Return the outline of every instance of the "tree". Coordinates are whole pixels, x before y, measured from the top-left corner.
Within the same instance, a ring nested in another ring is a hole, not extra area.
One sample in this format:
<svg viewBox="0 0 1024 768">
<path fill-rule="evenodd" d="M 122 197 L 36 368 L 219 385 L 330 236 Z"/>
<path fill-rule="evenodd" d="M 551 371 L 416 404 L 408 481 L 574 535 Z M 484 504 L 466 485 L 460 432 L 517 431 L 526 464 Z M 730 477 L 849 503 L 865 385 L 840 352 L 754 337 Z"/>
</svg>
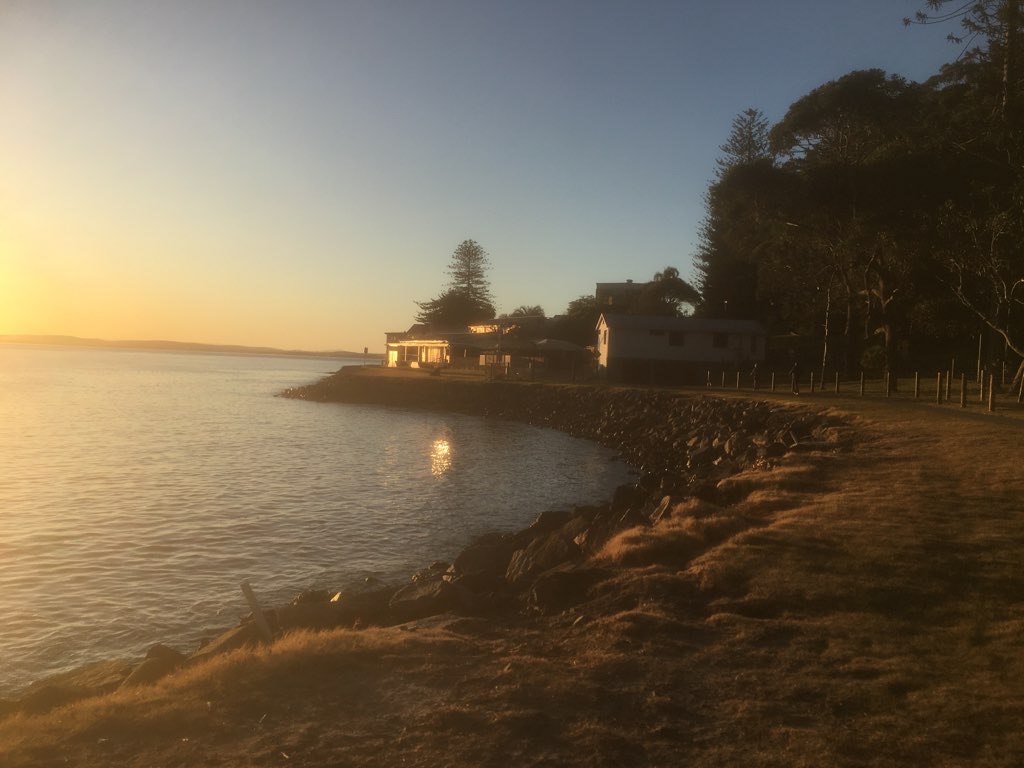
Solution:
<svg viewBox="0 0 1024 768">
<path fill-rule="evenodd" d="M 546 323 L 546 318 L 544 308 L 538 305 L 520 305 L 509 313 L 501 315 L 499 319 L 508 326 L 508 334 L 515 338 L 526 339 L 533 339 L 542 337 Z"/>
<path fill-rule="evenodd" d="M 706 215 L 700 230 L 700 241 L 695 260 L 701 299 L 696 311 L 700 316 L 710 317 L 765 318 L 773 298 L 764 294 L 765 279 L 775 259 L 773 250 L 781 246 L 785 233 L 783 224 L 787 219 L 787 201 L 791 196 L 792 174 L 775 166 L 769 158 L 738 164 L 727 169 L 710 187 L 705 196 Z"/>
<path fill-rule="evenodd" d="M 914 198 L 904 194 L 909 167 L 902 158 L 914 148 L 910 140 L 922 97 L 917 87 L 877 69 L 855 71 L 820 86 L 792 104 L 781 122 L 770 130 L 774 147 L 789 159 L 787 164 L 806 189 L 801 206 L 789 213 L 802 234 L 803 247 L 817 252 L 816 261 L 822 265 L 815 283 L 820 287 L 827 275 L 826 323 L 835 285 L 846 312 L 846 334 L 847 366 L 852 362 L 855 303 L 860 303 L 865 343 L 875 336 L 881 336 L 887 370 L 894 368 L 901 320 L 912 285 L 913 265 L 895 233 L 902 231 L 900 217 L 894 214 Z"/>
<path fill-rule="evenodd" d="M 545 319 L 545 310 L 539 305 L 521 305 L 503 317 L 510 318 L 520 318 L 533 317 Z"/>
<path fill-rule="evenodd" d="M 436 298 L 417 303 L 421 310 L 416 317 L 416 321 L 440 327 L 459 327 L 494 318 L 495 311 L 486 274 L 488 256 L 481 246 L 473 240 L 464 240 L 453 252 L 447 271 L 450 279 L 447 288 Z"/>
<path fill-rule="evenodd" d="M 797 161 L 804 159 L 814 163 L 837 163 L 852 167 L 863 165 L 900 139 L 899 129 L 907 124 L 916 105 L 907 97 L 912 88 L 902 77 L 888 75 L 880 68 L 855 71 L 820 86 L 791 104 L 784 118 L 770 130 L 772 146 L 775 151 Z"/>
<path fill-rule="evenodd" d="M 1020 58 L 1021 0 L 982 0 L 950 6 L 943 0 L 928 0 L 929 13 L 919 11 L 914 22 L 906 18 L 905 23 L 932 24 L 959 20 L 964 36 L 948 35 L 951 40 L 965 46 L 960 61 L 946 67 L 931 83 L 934 109 L 943 113 L 945 129 L 932 140 L 932 152 L 959 172 L 946 175 L 945 199 L 922 219 L 922 256 L 933 269 L 936 281 L 1000 340 L 999 346 L 1024 358 L 1024 326 L 1021 322 L 1024 279 L 1024 131 L 1021 95 L 1024 79 Z M 1024 372 L 1023 359 L 1014 380 L 1015 386 Z"/>
<path fill-rule="evenodd" d="M 696 305 L 700 300 L 700 294 L 694 287 L 680 277 L 678 269 L 670 266 L 654 275 L 652 280 L 644 286 L 639 295 L 633 311 L 638 314 L 648 314 L 674 316 L 682 314 L 681 305 L 685 304 Z"/>
<path fill-rule="evenodd" d="M 856 363 L 863 347 L 880 337 L 887 366 L 894 364 L 897 351 L 923 349 L 926 355 L 966 354 L 962 340 L 974 336 L 982 323 L 998 344 L 989 356 L 997 361 L 1003 350 L 1024 356 L 1024 142 L 1020 92 L 1024 84 L 1018 55 L 1023 0 L 925 0 L 932 13 L 919 13 L 917 24 L 959 19 L 973 48 L 924 84 L 911 83 L 876 69 L 853 72 L 819 87 L 793 103 L 782 120 L 768 131 L 774 156 L 746 162 L 740 150 L 741 119 L 724 145 L 717 178 L 706 194 L 707 210 L 696 260 L 702 297 L 700 314 L 758 317 L 775 332 L 792 331 L 821 338 L 823 350 L 833 350 L 829 337 L 842 323 L 846 363 Z"/>
<path fill-rule="evenodd" d="M 736 116 L 732 122 L 729 137 L 719 148 L 723 155 L 715 160 L 719 177 L 726 171 L 734 166 L 753 163 L 760 160 L 774 158 L 769 137 L 769 121 L 759 109 L 748 108 Z"/>
<path fill-rule="evenodd" d="M 1021 11 L 1020 0 L 972 0 L 968 3 L 957 0 L 926 0 L 927 11 L 918 11 L 913 18 L 907 17 L 903 20 L 905 25 L 924 25 L 941 24 L 958 20 L 963 31 L 963 36 L 951 33 L 947 36 L 950 41 L 964 46 L 960 57 L 966 60 L 991 64 L 993 69 L 999 71 L 1000 89 L 1000 113 L 1005 123 L 1016 125 L 1021 118 L 1020 93 L 1022 86 L 1022 68 L 1020 60 L 1021 26 L 1024 15 Z M 983 44 L 974 45 L 980 39 Z"/>
<path fill-rule="evenodd" d="M 565 313 L 552 319 L 552 331 L 553 337 L 578 344 L 582 346 L 594 345 L 596 340 L 595 330 L 602 310 L 595 295 L 582 295 L 569 302 Z"/>
<path fill-rule="evenodd" d="M 698 313 L 708 316 L 723 315 L 750 317 L 756 316 L 757 267 L 753 250 L 754 243 L 748 242 L 740 234 L 746 229 L 732 216 L 735 212 L 733 193 L 754 188 L 757 184 L 747 187 L 744 182 L 759 175 L 771 174 L 775 165 L 775 155 L 770 145 L 768 120 L 759 109 L 747 108 L 733 119 L 729 136 L 720 147 L 722 154 L 716 161 L 718 176 L 705 195 L 705 216 L 700 233 L 700 244 L 696 259 L 700 300 L 697 306 Z M 756 207 L 746 210 L 754 214 Z"/>
</svg>

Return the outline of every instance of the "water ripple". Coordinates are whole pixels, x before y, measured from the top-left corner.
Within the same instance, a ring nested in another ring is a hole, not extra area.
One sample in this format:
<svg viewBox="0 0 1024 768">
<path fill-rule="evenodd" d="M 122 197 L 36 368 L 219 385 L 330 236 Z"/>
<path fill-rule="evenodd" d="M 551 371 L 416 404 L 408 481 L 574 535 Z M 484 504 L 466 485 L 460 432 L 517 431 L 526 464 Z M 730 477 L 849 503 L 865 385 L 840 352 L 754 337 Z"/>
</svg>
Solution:
<svg viewBox="0 0 1024 768">
<path fill-rule="evenodd" d="M 93 660 L 140 653 L 156 641 L 191 650 L 206 630 L 232 624 L 246 609 L 237 584 L 250 579 L 265 602 L 283 601 L 304 587 L 333 587 L 370 575 L 395 581 L 437 557 L 452 557 L 471 536 L 491 530 L 518 528 L 541 510 L 605 498 L 627 471 L 596 446 L 545 430 L 450 415 L 282 400 L 273 394 L 326 373 L 323 361 L 7 347 L 0 349 L 0 635 L 0 696 L 9 695 L 33 679 Z"/>
</svg>

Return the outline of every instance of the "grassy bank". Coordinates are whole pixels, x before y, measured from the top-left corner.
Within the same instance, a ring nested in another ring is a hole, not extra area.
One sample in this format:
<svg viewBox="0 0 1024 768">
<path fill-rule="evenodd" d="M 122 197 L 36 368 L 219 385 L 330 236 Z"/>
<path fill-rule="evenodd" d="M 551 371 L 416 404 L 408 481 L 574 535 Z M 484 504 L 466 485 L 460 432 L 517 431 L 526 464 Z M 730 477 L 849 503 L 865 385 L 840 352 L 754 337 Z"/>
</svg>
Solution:
<svg viewBox="0 0 1024 768">
<path fill-rule="evenodd" d="M 951 765 L 1012 766 L 1024 761 L 1024 586 L 1020 425 L 1018 421 L 910 404 L 850 400 L 831 401 L 853 419 L 858 438 L 847 452 L 817 451 L 789 456 L 772 471 L 749 471 L 733 479 L 730 506 L 712 509 L 698 501 L 655 527 L 623 531 L 593 557 L 603 576 L 572 609 L 553 615 L 507 614 L 486 619 L 444 616 L 397 628 L 294 634 L 267 650 L 234 652 L 145 688 L 126 690 L 37 717 L 19 715 L 0 722 L 0 765 L 30 765 L 414 765 L 778 765 Z"/>
</svg>

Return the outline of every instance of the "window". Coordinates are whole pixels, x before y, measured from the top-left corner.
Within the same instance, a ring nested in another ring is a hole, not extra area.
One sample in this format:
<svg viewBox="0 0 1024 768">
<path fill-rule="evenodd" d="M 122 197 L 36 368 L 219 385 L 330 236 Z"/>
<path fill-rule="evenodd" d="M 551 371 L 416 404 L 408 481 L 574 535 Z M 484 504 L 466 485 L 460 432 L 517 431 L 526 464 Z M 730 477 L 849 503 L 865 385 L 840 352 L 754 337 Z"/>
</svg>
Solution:
<svg viewBox="0 0 1024 768">
<path fill-rule="evenodd" d="M 608 337 L 607 330 L 606 328 L 603 332 L 602 341 L 603 345 L 608 343 Z"/>
<path fill-rule="evenodd" d="M 712 343 L 714 348 L 728 348 L 728 333 L 714 333 L 713 336 Z"/>
<path fill-rule="evenodd" d="M 684 346 L 685 342 L 685 333 L 682 331 L 670 331 L 668 340 L 670 346 L 679 347 Z"/>
</svg>

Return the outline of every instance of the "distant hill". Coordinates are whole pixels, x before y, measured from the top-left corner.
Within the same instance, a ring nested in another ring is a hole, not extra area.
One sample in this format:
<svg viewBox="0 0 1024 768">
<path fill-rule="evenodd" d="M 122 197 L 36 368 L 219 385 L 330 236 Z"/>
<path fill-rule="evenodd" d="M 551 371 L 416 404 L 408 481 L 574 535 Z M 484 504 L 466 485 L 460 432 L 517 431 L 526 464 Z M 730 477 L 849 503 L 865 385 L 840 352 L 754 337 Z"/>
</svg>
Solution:
<svg viewBox="0 0 1024 768">
<path fill-rule="evenodd" d="M 307 357 L 314 358 L 364 358 L 363 353 L 343 350 L 325 351 L 286 350 L 269 347 L 253 347 L 238 345 L 220 345 L 160 340 L 108 340 L 56 335 L 0 335 L 0 344 L 9 343 L 129 349 L 173 351 L 218 354 L 228 354 Z M 377 353 L 369 353 L 366 358 L 381 359 L 384 355 Z"/>
</svg>

